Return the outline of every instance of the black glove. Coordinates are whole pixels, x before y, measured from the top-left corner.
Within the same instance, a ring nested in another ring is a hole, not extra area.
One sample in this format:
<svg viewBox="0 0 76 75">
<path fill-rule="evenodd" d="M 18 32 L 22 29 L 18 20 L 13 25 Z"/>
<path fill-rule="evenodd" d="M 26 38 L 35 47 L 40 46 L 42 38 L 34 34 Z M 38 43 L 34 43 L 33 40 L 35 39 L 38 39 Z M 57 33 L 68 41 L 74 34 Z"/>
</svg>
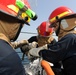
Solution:
<svg viewBox="0 0 76 75">
<path fill-rule="evenodd" d="M 32 48 L 28 45 L 30 44 L 25 44 L 27 45 L 22 45 L 24 46 L 20 47 L 22 53 L 26 54 L 27 55 L 29 50 Z"/>
<path fill-rule="evenodd" d="M 38 42 L 31 42 L 33 43 L 26 44 L 21 46 L 20 48 L 22 53 L 23 53 L 22 60 L 24 60 L 24 59 L 25 53 L 27 57 L 28 55 L 28 53 L 30 49 L 35 48 L 36 48 L 38 44 L 36 43 Z"/>
<path fill-rule="evenodd" d="M 20 48 L 22 53 L 23 53 L 27 55 L 27 53 L 28 53 L 30 49 L 35 48 L 36 48 L 37 44 L 37 42 L 31 42 L 33 43 L 26 44 L 21 47 Z"/>
</svg>

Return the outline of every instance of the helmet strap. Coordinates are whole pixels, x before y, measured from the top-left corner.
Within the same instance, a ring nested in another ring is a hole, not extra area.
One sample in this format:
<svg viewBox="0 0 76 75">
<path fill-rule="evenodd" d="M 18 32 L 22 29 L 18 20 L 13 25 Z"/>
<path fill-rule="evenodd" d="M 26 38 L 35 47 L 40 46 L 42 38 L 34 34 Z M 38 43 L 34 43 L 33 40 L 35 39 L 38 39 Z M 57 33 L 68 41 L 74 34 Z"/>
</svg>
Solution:
<svg viewBox="0 0 76 75">
<path fill-rule="evenodd" d="M 59 21 L 59 26 L 55 33 L 56 33 L 56 35 L 57 37 L 60 31 L 60 23 Z"/>
<path fill-rule="evenodd" d="M 12 40 L 15 41 L 17 39 L 20 33 L 23 26 L 22 27 L 22 23 L 21 23 L 18 31 L 14 39 Z"/>
</svg>

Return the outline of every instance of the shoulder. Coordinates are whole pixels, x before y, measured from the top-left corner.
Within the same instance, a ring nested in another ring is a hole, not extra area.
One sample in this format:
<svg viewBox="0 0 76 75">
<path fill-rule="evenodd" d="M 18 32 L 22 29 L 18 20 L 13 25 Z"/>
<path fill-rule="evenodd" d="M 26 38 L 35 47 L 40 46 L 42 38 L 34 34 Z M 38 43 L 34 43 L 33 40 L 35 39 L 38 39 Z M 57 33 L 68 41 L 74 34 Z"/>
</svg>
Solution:
<svg viewBox="0 0 76 75">
<path fill-rule="evenodd" d="M 72 41 L 76 40 L 76 34 L 71 33 L 69 34 L 68 34 L 61 38 L 59 41 L 63 40 L 68 41 Z"/>
<path fill-rule="evenodd" d="M 74 38 L 72 39 L 76 38 L 76 34 L 71 33 L 66 35 L 62 38 L 67 38 L 71 39 Z"/>
<path fill-rule="evenodd" d="M 37 36 L 33 36 L 28 39 L 29 43 L 33 42 L 34 41 L 38 42 L 37 41 Z"/>
</svg>

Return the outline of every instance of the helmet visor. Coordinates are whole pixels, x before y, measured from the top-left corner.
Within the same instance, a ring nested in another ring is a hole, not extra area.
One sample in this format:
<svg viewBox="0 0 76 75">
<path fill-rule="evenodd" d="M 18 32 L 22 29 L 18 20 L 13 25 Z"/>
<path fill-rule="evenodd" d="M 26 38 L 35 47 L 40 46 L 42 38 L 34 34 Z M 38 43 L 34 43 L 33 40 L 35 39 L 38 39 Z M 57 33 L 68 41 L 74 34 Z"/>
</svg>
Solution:
<svg viewBox="0 0 76 75">
<path fill-rule="evenodd" d="M 76 15 L 70 15 L 72 16 L 67 16 L 63 18 L 58 20 L 50 25 L 50 27 L 52 27 L 56 28 L 56 25 L 57 27 L 60 23 L 60 28 L 67 31 L 68 30 L 70 30 L 74 28 L 75 26 L 76 28 Z"/>
</svg>

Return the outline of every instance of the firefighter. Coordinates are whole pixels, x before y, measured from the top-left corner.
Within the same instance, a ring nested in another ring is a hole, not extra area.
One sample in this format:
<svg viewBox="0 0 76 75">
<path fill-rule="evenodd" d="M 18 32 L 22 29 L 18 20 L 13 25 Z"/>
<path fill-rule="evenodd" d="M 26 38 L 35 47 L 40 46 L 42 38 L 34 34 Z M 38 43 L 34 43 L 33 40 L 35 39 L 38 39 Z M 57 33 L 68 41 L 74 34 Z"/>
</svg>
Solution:
<svg viewBox="0 0 76 75">
<path fill-rule="evenodd" d="M 31 42 L 36 41 L 38 43 L 38 47 L 42 46 L 46 44 L 53 43 L 54 42 L 55 44 L 56 41 L 54 37 L 51 35 L 54 33 L 53 28 L 49 28 L 49 24 L 50 25 L 47 21 L 45 21 L 41 23 L 37 28 L 38 35 L 34 37 L 34 36 L 29 39 L 28 38 L 28 42 Z M 34 39 L 35 39 L 35 40 L 34 41 Z"/>
<path fill-rule="evenodd" d="M 60 61 L 62 64 L 64 70 L 63 71 L 63 75 L 75 75 L 76 73 L 76 13 L 75 13 L 69 8 L 65 6 L 61 6 L 57 8 L 50 14 L 49 18 L 49 22 L 51 23 L 50 27 L 53 27 L 57 36 L 58 36 L 58 42 L 57 42 L 53 45 L 49 45 L 48 47 L 48 44 L 42 47 L 38 48 L 34 48 L 29 51 L 29 55 L 36 56 L 41 57 L 39 56 L 44 57 L 42 58 L 50 62 L 55 63 Z"/>
<path fill-rule="evenodd" d="M 27 0 L 26 1 L 22 0 L 0 0 L 0 75 L 23 75 L 27 74 L 25 72 L 25 70 L 23 66 L 20 58 L 13 48 L 12 43 L 11 45 L 11 41 L 15 41 L 17 38 L 21 30 L 24 25 L 25 24 L 29 24 L 29 21 L 30 19 L 35 20 L 37 19 L 37 17 L 34 13 L 34 15 L 32 15 L 32 12 L 29 12 L 30 9 L 32 11 L 29 6 L 29 2 L 28 4 Z M 28 12 L 30 13 L 31 13 L 32 16 L 32 17 L 27 13 Z M 24 6 L 25 8 L 26 6 L 26 10 L 25 10 Z M 22 7 L 18 6 L 21 5 Z M 26 13 L 25 11 L 26 11 L 27 11 Z M 23 9 L 24 7 L 24 10 Z"/>
<path fill-rule="evenodd" d="M 33 36 L 30 38 L 28 40 L 29 43 L 33 43 L 31 45 L 27 46 L 26 48 L 26 45 L 22 46 L 21 48 L 22 52 L 26 53 L 25 52 L 27 52 L 27 53 L 25 54 L 27 55 L 28 51 L 32 48 L 35 47 L 40 47 L 46 44 L 52 44 L 56 43 L 56 39 L 51 35 L 54 33 L 53 28 L 49 28 L 49 24 L 50 25 L 47 21 L 43 21 L 37 28 L 38 35 L 37 36 Z M 28 50 L 27 50 L 27 48 L 28 47 Z"/>
<path fill-rule="evenodd" d="M 22 53 L 27 55 L 29 50 L 33 48 L 39 47 L 45 45 L 46 44 L 50 44 L 48 43 L 53 44 L 56 42 L 56 41 L 54 37 L 51 35 L 54 33 L 53 28 L 49 28 L 49 24 L 50 26 L 49 22 L 48 25 L 46 21 L 45 21 L 41 23 L 37 28 L 38 35 L 37 36 L 33 36 L 31 37 L 27 40 L 21 40 L 17 42 L 12 42 L 12 44 L 15 49 L 19 47 L 20 47 L 20 48 L 22 52 Z M 23 58 L 24 60 L 24 57 Z"/>
<path fill-rule="evenodd" d="M 39 71 L 42 72 L 42 69 L 40 69 L 45 67 L 42 66 L 44 62 L 45 65 L 44 61 L 42 64 L 40 64 L 42 60 L 43 62 L 43 60 L 40 59 L 42 58 L 32 57 L 30 58 L 29 54 L 28 56 L 28 51 L 33 48 L 37 48 L 42 46 L 46 44 L 52 44 L 52 46 L 55 42 L 56 44 L 56 41 L 52 34 L 54 33 L 53 28 L 49 28 L 50 24 L 46 21 L 44 21 L 37 27 L 37 31 L 38 35 L 36 36 L 32 36 L 32 37 L 28 39 L 29 45 L 27 44 L 26 46 L 26 44 L 21 47 L 21 51 L 24 52 L 22 53 L 27 55 L 29 60 L 31 61 L 29 65 L 31 66 L 31 68 L 27 67 L 29 69 L 31 69 L 29 70 L 33 73 L 31 74 L 35 74 L 33 72 L 35 69 L 36 71 L 36 75 L 38 71 L 39 73 Z M 59 68 L 61 67 L 60 63 L 58 63 L 54 64 L 55 66 L 51 68 L 54 68 L 58 70 L 58 69 L 61 70 Z M 51 69 L 50 65 L 48 66 L 46 65 L 47 68 L 50 68 L 49 70 L 51 70 Z M 45 70 L 48 75 L 48 72 L 46 71 L 46 67 L 44 70 Z M 36 68 L 37 68 L 39 67 L 39 68 L 37 71 Z M 49 64 L 53 65 L 52 63 Z M 36 66 L 35 66 L 32 65 L 35 65 L 36 63 Z M 34 67 L 34 68 L 32 71 L 32 69 Z M 47 60 L 46 62 L 48 63 Z M 44 71 L 43 73 L 45 73 Z M 24 55 L 23 54 L 23 56 L 24 56 Z M 40 67 L 41 66 L 43 67 Z M 29 75 L 29 72 L 28 73 Z"/>
</svg>

